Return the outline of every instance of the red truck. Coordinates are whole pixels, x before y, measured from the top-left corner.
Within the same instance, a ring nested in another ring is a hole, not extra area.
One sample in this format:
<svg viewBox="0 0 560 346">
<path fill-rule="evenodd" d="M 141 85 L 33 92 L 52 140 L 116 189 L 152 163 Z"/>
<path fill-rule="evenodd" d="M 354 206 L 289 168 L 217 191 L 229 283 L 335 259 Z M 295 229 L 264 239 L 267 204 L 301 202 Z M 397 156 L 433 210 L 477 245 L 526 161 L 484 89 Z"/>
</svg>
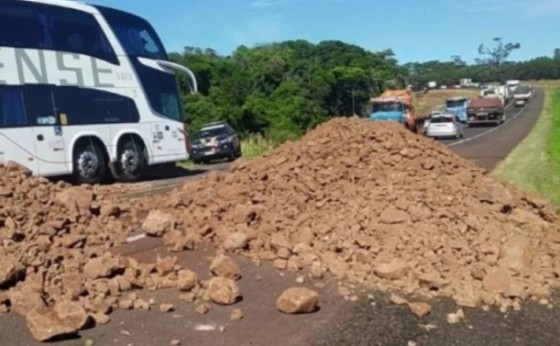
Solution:
<svg viewBox="0 0 560 346">
<path fill-rule="evenodd" d="M 472 99 L 467 111 L 467 122 L 469 125 L 474 124 L 485 124 L 492 123 L 499 125 L 506 121 L 506 117 L 503 103 L 500 98 L 490 97 L 488 98 L 478 98 Z"/>
</svg>

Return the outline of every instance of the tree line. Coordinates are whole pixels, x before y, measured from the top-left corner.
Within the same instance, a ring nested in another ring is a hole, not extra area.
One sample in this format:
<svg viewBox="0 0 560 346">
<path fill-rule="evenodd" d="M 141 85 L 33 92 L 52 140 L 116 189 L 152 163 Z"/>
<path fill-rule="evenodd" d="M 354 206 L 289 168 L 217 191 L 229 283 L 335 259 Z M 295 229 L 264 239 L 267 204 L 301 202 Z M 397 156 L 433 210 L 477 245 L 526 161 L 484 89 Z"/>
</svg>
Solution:
<svg viewBox="0 0 560 346">
<path fill-rule="evenodd" d="M 519 44 L 503 44 L 500 39 L 495 39 L 495 47 L 480 46 L 481 59 L 472 65 L 467 64 L 457 55 L 446 62 L 432 61 L 399 65 L 392 51 L 370 52 L 358 46 L 338 41 L 326 41 L 315 44 L 302 40 L 289 41 L 249 47 L 241 46 L 229 56 L 223 56 L 211 49 L 186 47 L 183 52 L 169 54 L 172 60 L 189 67 L 196 74 L 200 92 L 191 96 L 185 80 L 180 84 L 184 94 L 183 102 L 187 123 L 192 132 L 204 123 L 219 120 L 226 120 L 244 136 L 254 133 L 259 133 L 276 142 L 295 139 L 313 127 L 331 117 L 339 116 L 366 115 L 369 99 L 387 89 L 403 88 L 408 85 L 421 87 L 433 79 L 441 84 L 457 84 L 460 78 L 471 78 L 478 82 L 501 81 L 508 79 L 560 79 L 560 50 L 556 51 L 554 57 L 542 57 L 523 62 L 507 62 L 508 55 L 519 48 Z"/>
</svg>

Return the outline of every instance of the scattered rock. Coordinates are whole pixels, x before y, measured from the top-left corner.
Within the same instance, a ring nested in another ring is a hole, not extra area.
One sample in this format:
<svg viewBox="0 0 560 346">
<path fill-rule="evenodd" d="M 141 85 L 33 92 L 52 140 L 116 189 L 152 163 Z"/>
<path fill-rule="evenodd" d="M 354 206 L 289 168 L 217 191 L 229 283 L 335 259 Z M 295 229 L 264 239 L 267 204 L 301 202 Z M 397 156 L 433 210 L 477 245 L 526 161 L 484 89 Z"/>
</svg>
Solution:
<svg viewBox="0 0 560 346">
<path fill-rule="evenodd" d="M 235 309 L 233 310 L 232 311 L 230 317 L 231 320 L 239 320 L 243 319 L 244 315 L 243 311 L 240 309 Z"/>
<path fill-rule="evenodd" d="M 409 307 L 412 313 L 419 317 L 423 317 L 431 313 L 431 307 L 429 304 L 422 302 L 416 302 L 414 303 L 409 303 Z"/>
<path fill-rule="evenodd" d="M 222 246 L 223 246 L 224 250 L 229 251 L 233 251 L 243 249 L 248 245 L 248 240 L 249 240 L 248 236 L 244 233 L 238 232 L 231 234 L 227 237 Z"/>
<path fill-rule="evenodd" d="M 121 267 L 118 259 L 107 256 L 103 256 L 89 260 L 84 267 L 84 273 L 88 278 L 92 279 L 107 278 L 112 276 L 117 270 L 121 269 Z"/>
<path fill-rule="evenodd" d="M 185 292 L 191 291 L 191 290 L 197 286 L 198 282 L 198 278 L 197 274 L 189 270 L 180 270 L 178 273 L 177 282 L 177 286 L 180 291 Z"/>
<path fill-rule="evenodd" d="M 181 345 L 181 341 L 178 339 L 173 339 L 170 341 L 170 345 L 173 346 L 177 346 Z"/>
<path fill-rule="evenodd" d="M 204 315 L 208 313 L 210 310 L 210 305 L 206 303 L 203 303 L 196 307 L 195 311 L 200 314 Z"/>
<path fill-rule="evenodd" d="M 180 300 L 186 303 L 191 303 L 195 301 L 196 300 L 196 296 L 195 293 L 191 292 L 183 294 L 182 293 L 179 297 Z"/>
<path fill-rule="evenodd" d="M 142 228 L 146 234 L 150 236 L 161 237 L 165 232 L 171 231 L 175 229 L 176 221 L 175 217 L 173 215 L 163 212 L 159 210 L 151 210 L 142 225 Z"/>
<path fill-rule="evenodd" d="M 406 262 L 398 259 L 395 259 L 390 262 L 381 264 L 375 267 L 374 271 L 376 275 L 384 279 L 391 280 L 396 280 L 401 278 L 406 275 L 408 267 Z"/>
<path fill-rule="evenodd" d="M 460 322 L 460 318 L 457 314 L 453 313 L 451 313 L 447 315 L 447 322 L 450 324 L 456 324 Z"/>
<path fill-rule="evenodd" d="M 111 322 L 111 317 L 108 315 L 103 313 L 95 313 L 90 315 L 93 319 L 97 325 L 105 325 Z"/>
<path fill-rule="evenodd" d="M 229 257 L 222 254 L 218 254 L 214 259 L 211 264 L 210 269 L 213 275 L 221 277 L 228 278 L 234 280 L 239 280 L 241 277 L 241 271 L 238 265 Z"/>
<path fill-rule="evenodd" d="M 149 311 L 151 308 L 149 303 L 142 299 L 136 299 L 133 303 L 133 308 L 136 310 L 140 310 Z"/>
<path fill-rule="evenodd" d="M 157 272 L 160 277 L 165 277 L 174 272 L 175 271 L 175 267 L 177 264 L 178 259 L 175 257 L 164 257 L 166 258 L 157 257 L 156 262 L 156 268 Z"/>
<path fill-rule="evenodd" d="M 159 309 L 160 312 L 163 313 L 168 313 L 174 310 L 174 305 L 172 304 L 160 304 Z"/>
<path fill-rule="evenodd" d="M 231 305 L 236 303 L 241 297 L 240 291 L 238 286 L 234 280 L 228 278 L 222 277 L 215 277 L 210 279 L 208 283 L 208 293 L 211 300 L 215 303 L 223 305 Z"/>
<path fill-rule="evenodd" d="M 282 312 L 288 314 L 293 314 L 310 313 L 314 312 L 317 308 L 319 297 L 317 292 L 306 288 L 294 287 L 283 292 L 276 302 L 277 309 Z"/>
<path fill-rule="evenodd" d="M 403 305 L 408 303 L 408 301 L 400 296 L 395 294 L 391 294 L 390 298 L 390 302 L 396 305 Z"/>
<path fill-rule="evenodd" d="M 28 327 L 33 336 L 40 341 L 47 341 L 58 336 L 63 336 L 76 333 L 84 327 L 88 320 L 88 316 L 83 308 L 79 304 L 65 301 L 57 304 L 53 307 L 38 306 L 29 312 L 26 317 Z"/>
</svg>

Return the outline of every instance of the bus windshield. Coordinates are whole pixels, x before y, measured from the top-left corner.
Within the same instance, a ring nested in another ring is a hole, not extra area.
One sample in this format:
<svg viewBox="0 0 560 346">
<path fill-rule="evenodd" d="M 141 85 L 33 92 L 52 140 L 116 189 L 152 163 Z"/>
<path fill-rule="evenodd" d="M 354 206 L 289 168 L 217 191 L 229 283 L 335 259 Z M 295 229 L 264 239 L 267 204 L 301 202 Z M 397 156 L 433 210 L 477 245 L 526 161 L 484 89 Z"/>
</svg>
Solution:
<svg viewBox="0 0 560 346">
<path fill-rule="evenodd" d="M 160 39 L 151 25 L 143 19 L 133 15 L 116 10 L 105 8 L 99 9 L 117 36 L 128 56 L 141 57 L 153 59 L 168 60 L 167 54 Z"/>
<path fill-rule="evenodd" d="M 99 7 L 99 10 L 105 18 L 117 37 L 135 69 L 140 79 L 142 86 L 145 91 L 150 104 L 153 110 L 160 115 L 173 120 L 182 121 L 182 105 L 177 83 L 176 76 L 145 65 L 138 58 L 144 58 L 168 61 L 168 56 L 159 37 L 151 25 L 145 20 L 139 17 L 113 9 Z"/>
</svg>

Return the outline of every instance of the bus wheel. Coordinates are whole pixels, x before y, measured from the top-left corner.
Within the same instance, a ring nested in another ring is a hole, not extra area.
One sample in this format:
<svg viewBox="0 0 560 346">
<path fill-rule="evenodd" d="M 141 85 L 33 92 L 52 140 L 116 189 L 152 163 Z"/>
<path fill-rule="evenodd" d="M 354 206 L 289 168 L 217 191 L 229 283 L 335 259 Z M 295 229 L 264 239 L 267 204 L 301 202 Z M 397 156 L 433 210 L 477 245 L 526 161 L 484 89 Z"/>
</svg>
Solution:
<svg viewBox="0 0 560 346">
<path fill-rule="evenodd" d="M 132 138 L 124 143 L 119 153 L 117 164 L 118 179 L 123 182 L 132 182 L 137 181 L 141 178 L 146 166 L 146 161 L 144 153 L 144 149 L 142 145 L 133 139 Z"/>
<path fill-rule="evenodd" d="M 74 176 L 76 181 L 80 184 L 97 184 L 101 182 L 105 175 L 107 167 L 105 158 L 102 151 L 97 144 L 91 141 L 78 146 L 74 153 Z"/>
</svg>

